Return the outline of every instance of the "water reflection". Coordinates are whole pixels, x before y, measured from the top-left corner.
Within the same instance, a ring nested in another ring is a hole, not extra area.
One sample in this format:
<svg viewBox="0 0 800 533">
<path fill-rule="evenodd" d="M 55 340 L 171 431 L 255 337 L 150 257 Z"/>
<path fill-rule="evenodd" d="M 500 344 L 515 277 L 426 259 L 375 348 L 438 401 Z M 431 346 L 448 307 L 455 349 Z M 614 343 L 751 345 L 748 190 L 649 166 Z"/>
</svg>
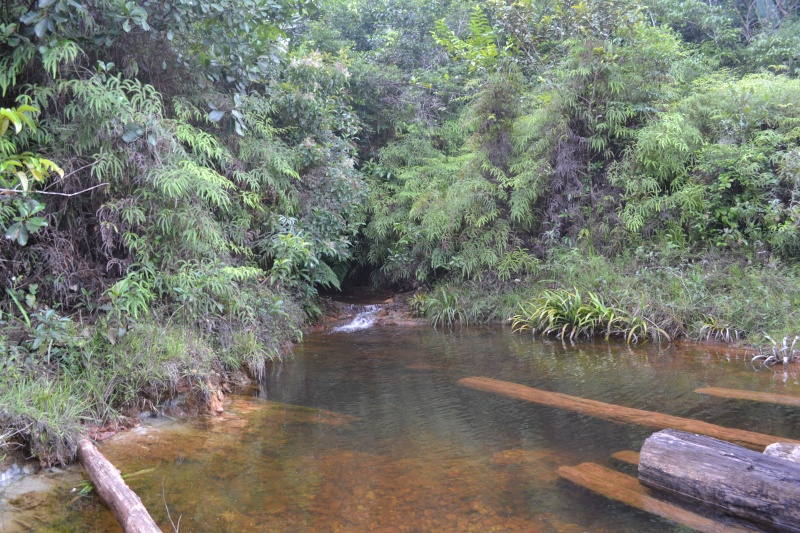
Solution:
<svg viewBox="0 0 800 533">
<path fill-rule="evenodd" d="M 276 365 L 253 397 L 236 399 L 223 417 L 184 424 L 179 431 L 141 430 L 102 449 L 124 472 L 157 466 L 156 473 L 130 481 L 160 525 L 168 529 L 165 502 L 174 518 L 181 515 L 181 531 L 678 531 L 673 524 L 595 496 L 556 478 L 557 466 L 592 461 L 620 468 L 609 456 L 622 449 L 638 449 L 651 430 L 601 421 L 582 415 L 504 398 L 454 385 L 465 376 L 486 376 L 587 398 L 776 435 L 800 437 L 800 418 L 795 408 L 728 400 L 694 393 L 694 388 L 712 386 L 800 394 L 796 378 L 750 368 L 748 355 L 728 349 L 706 350 L 693 346 L 642 346 L 600 343 L 575 345 L 537 341 L 501 329 L 479 328 L 450 332 L 384 327 L 355 332 L 312 335 L 297 351 L 293 361 Z M 61 521 L 59 528 L 112 532 L 117 527 L 101 506 L 91 506 Z"/>
</svg>

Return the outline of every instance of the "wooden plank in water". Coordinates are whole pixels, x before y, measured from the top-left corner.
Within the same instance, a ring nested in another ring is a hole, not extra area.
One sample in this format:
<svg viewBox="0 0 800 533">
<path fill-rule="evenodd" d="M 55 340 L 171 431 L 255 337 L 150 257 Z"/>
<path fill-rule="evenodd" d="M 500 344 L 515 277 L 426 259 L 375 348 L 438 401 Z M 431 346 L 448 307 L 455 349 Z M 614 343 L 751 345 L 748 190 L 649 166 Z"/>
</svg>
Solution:
<svg viewBox="0 0 800 533">
<path fill-rule="evenodd" d="M 746 400 L 800 407 L 800 397 L 743 390 L 711 387 L 701 388 L 695 390 L 696 393 L 711 395 L 724 398 Z"/>
<path fill-rule="evenodd" d="M 620 461 L 626 463 L 633 465 L 638 465 L 640 458 L 640 453 L 632 450 L 621 450 L 621 451 L 613 453 L 611 457 Z"/>
<path fill-rule="evenodd" d="M 738 526 L 731 523 L 724 523 L 692 512 L 677 506 L 659 500 L 650 495 L 648 489 L 640 484 L 637 479 L 590 462 L 586 462 L 573 467 L 560 467 L 557 472 L 561 477 L 610 499 L 615 500 L 636 508 L 683 524 L 705 533 L 752 532 L 753 530 Z"/>
<path fill-rule="evenodd" d="M 469 377 L 458 380 L 458 385 L 544 405 L 573 411 L 618 423 L 635 424 L 660 430 L 670 428 L 709 436 L 741 445 L 761 452 L 770 444 L 777 442 L 790 442 L 800 444 L 800 441 L 743 430 L 725 427 L 703 422 L 660 413 L 625 407 L 563 394 L 546 391 L 518 384 L 485 377 Z"/>
</svg>

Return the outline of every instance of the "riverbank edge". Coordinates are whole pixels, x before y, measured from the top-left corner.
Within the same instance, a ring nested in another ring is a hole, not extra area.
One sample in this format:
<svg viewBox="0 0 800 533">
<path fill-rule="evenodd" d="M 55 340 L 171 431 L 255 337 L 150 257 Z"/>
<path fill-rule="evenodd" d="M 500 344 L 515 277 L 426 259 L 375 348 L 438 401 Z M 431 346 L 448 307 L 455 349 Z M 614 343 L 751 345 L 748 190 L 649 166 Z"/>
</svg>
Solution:
<svg viewBox="0 0 800 533">
<path fill-rule="evenodd" d="M 76 459 L 72 444 L 85 435 L 96 441 L 103 441 L 138 426 L 146 419 L 162 417 L 182 419 L 204 416 L 217 416 L 223 412 L 226 396 L 247 390 L 259 381 L 259 374 L 265 370 L 245 364 L 231 365 L 218 350 L 198 350 L 197 346 L 187 346 L 182 355 L 192 351 L 200 351 L 211 357 L 201 361 L 191 356 L 186 360 L 167 360 L 166 364 L 175 366 L 176 374 L 185 373 L 177 379 L 165 383 L 155 379 L 137 392 L 125 405 L 119 407 L 119 412 L 106 419 L 81 416 L 81 425 L 68 427 L 60 438 L 67 442 L 60 444 L 43 443 L 37 450 L 24 438 L 13 439 L 6 448 L 0 451 L 0 474 L 5 482 L 19 479 L 23 471 L 25 475 L 53 466 L 62 466 L 74 463 Z M 279 342 L 279 354 L 271 360 L 278 361 L 290 359 L 293 346 L 301 341 L 304 333 L 328 331 L 354 317 L 363 303 L 378 304 L 381 308 L 376 317 L 376 324 L 392 326 L 428 326 L 425 319 L 413 317 L 407 302 L 410 293 L 394 293 L 366 290 L 357 291 L 340 301 L 327 297 L 319 299 L 322 314 L 316 321 L 303 324 L 302 334 L 290 339 L 288 335 Z M 14 433 L 15 428 L 0 428 L 0 434 Z M 149 337 L 169 337 L 175 332 L 164 335 L 154 334 Z M 29 420 L 24 423 L 31 425 L 37 424 L 40 420 Z M 49 453 L 59 448 L 64 448 L 57 454 Z M 179 333 L 192 337 L 188 330 Z M 0 404 L 0 409 L 8 409 L 7 405 Z"/>
<path fill-rule="evenodd" d="M 503 281 L 487 279 L 464 282 L 441 281 L 437 284 L 403 292 L 369 289 L 353 289 L 318 299 L 321 315 L 315 322 L 302 324 L 303 331 L 325 331 L 356 315 L 358 304 L 381 304 L 375 323 L 386 325 L 413 326 L 433 325 L 441 330 L 471 324 L 507 324 L 521 305 L 535 300 L 544 290 L 596 291 L 607 299 L 658 324 L 670 323 L 672 339 L 715 341 L 736 345 L 755 355 L 768 333 L 777 338 L 790 327 L 796 314 L 792 303 L 800 291 L 800 274 L 774 265 L 754 265 L 728 258 L 703 256 L 702 261 L 676 263 L 666 256 L 646 261 L 578 254 L 576 250 L 561 249 L 529 275 Z M 219 412 L 225 393 L 257 380 L 270 360 L 289 357 L 293 343 L 301 341 L 300 325 L 289 325 L 272 332 L 278 351 L 273 355 L 257 353 L 248 360 L 240 354 L 232 357 L 187 328 L 152 326 L 139 336 L 175 341 L 176 351 L 164 355 L 159 364 L 169 369 L 166 380 L 151 379 L 127 398 L 125 410 L 113 417 L 80 415 L 81 424 L 65 429 L 68 450 L 53 450 L 51 445 L 24 451 L 43 465 L 71 463 L 76 436 L 84 433 L 99 441 L 123 429 L 135 426 L 139 418 L 159 414 L 183 417 Z M 147 348 L 141 356 L 129 333 L 127 358 L 148 359 Z M 769 317 L 762 312 L 763 306 L 773 306 Z M 51 439 L 53 432 L 46 428 L 43 435 Z M 34 418 L 25 422 L 34 426 L 40 422 Z M 757 323 L 752 317 L 770 318 Z M 8 408 L 0 403 L 0 411 Z"/>
</svg>

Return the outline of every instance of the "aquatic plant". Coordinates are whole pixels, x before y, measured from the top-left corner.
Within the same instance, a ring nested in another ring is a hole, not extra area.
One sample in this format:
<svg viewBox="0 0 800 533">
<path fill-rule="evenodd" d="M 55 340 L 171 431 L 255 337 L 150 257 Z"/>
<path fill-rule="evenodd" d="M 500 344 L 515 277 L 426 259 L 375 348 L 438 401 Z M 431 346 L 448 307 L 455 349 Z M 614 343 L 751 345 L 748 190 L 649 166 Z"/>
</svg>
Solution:
<svg viewBox="0 0 800 533">
<path fill-rule="evenodd" d="M 409 299 L 409 305 L 412 311 L 413 315 L 417 317 L 421 317 L 425 315 L 425 309 L 427 305 L 428 301 L 428 296 L 424 293 L 418 293 Z"/>
<path fill-rule="evenodd" d="M 705 315 L 698 333 L 698 338 L 706 340 L 714 340 L 729 343 L 739 340 L 744 332 L 736 328 L 725 321 L 713 315 Z"/>
<path fill-rule="evenodd" d="M 518 332 L 530 330 L 534 334 L 545 336 L 555 334 L 557 338 L 573 341 L 580 337 L 589 338 L 602 332 L 607 340 L 612 336 L 623 337 L 629 343 L 636 343 L 649 337 L 670 339 L 666 332 L 650 320 L 638 314 L 629 312 L 615 305 L 607 305 L 599 294 L 588 291 L 585 298 L 576 287 L 572 290 L 556 289 L 543 291 L 540 296 L 527 303 L 520 304 L 520 311 L 511 318 L 512 329 Z"/>
<path fill-rule="evenodd" d="M 770 366 L 779 363 L 786 365 L 800 357 L 800 349 L 794 349 L 800 337 L 795 336 L 790 345 L 788 343 L 789 337 L 784 337 L 781 344 L 776 341 L 767 335 L 764 337 L 772 342 L 772 346 L 752 358 L 751 363 L 760 362 L 764 365 Z"/>
</svg>

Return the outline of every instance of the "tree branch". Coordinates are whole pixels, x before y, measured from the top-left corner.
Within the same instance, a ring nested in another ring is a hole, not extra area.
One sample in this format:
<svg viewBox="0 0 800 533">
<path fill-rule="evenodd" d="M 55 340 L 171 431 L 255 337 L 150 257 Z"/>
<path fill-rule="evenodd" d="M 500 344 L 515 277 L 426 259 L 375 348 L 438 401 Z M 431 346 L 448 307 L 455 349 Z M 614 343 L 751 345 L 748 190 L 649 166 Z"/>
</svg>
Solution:
<svg viewBox="0 0 800 533">
<path fill-rule="evenodd" d="M 73 197 L 79 195 L 97 188 L 109 185 L 109 183 L 105 182 L 99 184 L 77 192 L 71 193 L 50 192 L 44 191 L 31 191 L 32 193 L 44 195 L 49 195 L 67 197 Z M 0 194 L 14 194 L 22 192 L 17 189 L 8 189 L 0 188 Z"/>
</svg>

